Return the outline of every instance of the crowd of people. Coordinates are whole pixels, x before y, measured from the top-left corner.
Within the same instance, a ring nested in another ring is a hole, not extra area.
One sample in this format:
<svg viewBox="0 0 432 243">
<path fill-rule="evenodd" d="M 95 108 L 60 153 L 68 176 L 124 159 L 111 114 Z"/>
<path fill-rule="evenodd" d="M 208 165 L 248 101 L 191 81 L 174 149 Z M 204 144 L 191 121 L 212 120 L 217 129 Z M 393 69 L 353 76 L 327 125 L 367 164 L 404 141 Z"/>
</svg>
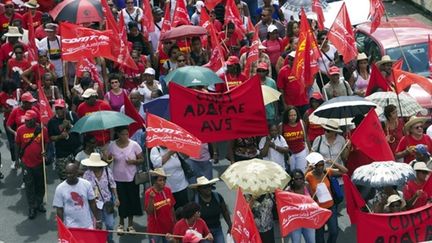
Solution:
<svg viewBox="0 0 432 243">
<path fill-rule="evenodd" d="M 122 16 L 127 27 L 127 36 L 131 56 L 139 70 L 120 65 L 98 56 L 94 61 L 98 72 L 84 71 L 77 75 L 76 64 L 62 60 L 61 38 L 58 25 L 47 12 L 55 6 L 31 0 L 20 6 L 8 0 L 0 8 L 0 28 L 2 44 L 0 48 L 1 85 L 0 104 L 10 153 L 11 169 L 22 170 L 23 184 L 28 206 L 28 218 L 33 219 L 46 210 L 43 200 L 45 192 L 43 164 L 54 165 L 61 183 L 57 186 L 52 204 L 67 227 L 114 229 L 118 234 L 135 233 L 134 217 L 147 214 L 147 232 L 167 236 L 150 236 L 152 242 L 180 242 L 175 236 L 191 231 L 205 242 L 225 242 L 221 221 L 222 217 L 230 230 L 232 225 L 229 208 L 223 196 L 214 190 L 214 184 L 219 180 L 212 167 L 225 157 L 231 163 L 256 158 L 275 162 L 291 175 L 292 180 L 285 190 L 313 198 L 320 206 L 334 212 L 327 222 L 328 238 L 324 238 L 325 226 L 319 229 L 300 228 L 289 235 L 293 243 L 300 243 L 302 236 L 307 243 L 322 242 L 336 243 L 338 234 L 338 210 L 345 205 L 337 198 L 323 196 L 322 191 L 330 192 L 333 180 L 343 189 L 341 175 L 353 173 L 363 158 L 369 159 L 351 145 L 350 136 L 355 126 L 342 126 L 331 119 L 321 125 L 310 122 L 309 117 L 324 101 L 335 97 L 356 95 L 364 97 L 369 81 L 371 59 L 363 52 L 349 64 L 343 63 L 336 47 L 327 40 L 327 31 L 318 31 L 315 18 L 309 19 L 320 48 L 319 73 L 315 75 L 315 85 L 305 87 L 292 73 L 299 34 L 299 23 L 292 18 L 285 18 L 278 5 L 269 0 L 264 0 L 262 8 L 239 0 L 235 1 L 245 27 L 253 23 L 259 36 L 258 61 L 247 63 L 252 35 L 239 35 L 238 25 L 233 22 L 224 22 L 223 4 L 208 12 L 225 52 L 225 66 L 217 72 L 226 84 L 220 86 L 192 87 L 205 92 L 222 92 L 234 89 L 256 74 L 262 84 L 281 91 L 281 99 L 265 106 L 269 132 L 268 136 L 238 138 L 228 142 L 226 157 L 216 144 L 203 143 L 200 156 L 193 158 L 161 146 L 152 148 L 146 153 L 144 128 L 130 135 L 127 127 L 81 134 L 71 132 L 72 127 L 81 118 L 97 111 L 109 110 L 125 112 L 125 94 L 138 112 L 145 119 L 144 104 L 168 93 L 166 75 L 181 67 L 206 65 L 211 58 L 212 50 L 198 36 L 186 40 L 160 40 L 165 4 L 155 1 L 152 7 L 155 31 L 145 34 L 141 20 L 145 11 L 133 0 L 119 1 L 107 0 L 113 15 L 117 20 Z M 431 171 L 432 134 L 426 133 L 428 119 L 423 117 L 398 117 L 397 106 L 390 104 L 384 108 L 382 123 L 388 143 L 398 162 L 411 164 L 416 173 L 416 179 L 405 184 L 379 188 L 367 198 L 369 207 L 374 213 L 395 212 L 420 207 L 430 202 L 432 196 L 423 191 L 423 187 Z M 275 243 L 274 220 L 275 199 L 273 193 L 257 196 L 245 195 L 252 211 L 263 242 Z M 46 125 L 41 125 L 38 92 L 38 81 L 55 114 Z M 28 18 L 32 18 L 38 46 L 38 61 L 31 64 L 26 54 L 29 42 L 28 29 Z M 187 1 L 191 24 L 199 25 L 201 12 L 207 10 L 203 1 Z M 376 64 L 386 81 L 392 83 L 391 66 L 395 61 L 384 55 Z M 135 182 L 135 176 L 142 170 L 150 174 L 150 184 L 144 184 L 144 195 L 141 199 L 142 187 Z M 87 28 L 104 29 L 104 23 L 88 23 Z M 364 117 L 360 116 L 351 121 L 357 126 Z M 175 0 L 171 2 L 171 18 L 176 4 Z M 119 221 L 114 218 L 114 210 L 118 210 Z M 100 86 L 96 79 L 102 80 L 104 88 Z M 114 241 L 111 233 L 108 241 Z"/>
</svg>

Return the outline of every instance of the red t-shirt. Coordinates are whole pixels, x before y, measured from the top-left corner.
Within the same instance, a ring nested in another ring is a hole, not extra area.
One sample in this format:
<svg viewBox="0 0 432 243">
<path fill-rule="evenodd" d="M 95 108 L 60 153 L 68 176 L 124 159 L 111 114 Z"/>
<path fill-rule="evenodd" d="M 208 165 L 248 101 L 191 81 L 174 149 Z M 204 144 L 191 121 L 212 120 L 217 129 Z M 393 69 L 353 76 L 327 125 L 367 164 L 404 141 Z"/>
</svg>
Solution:
<svg viewBox="0 0 432 243">
<path fill-rule="evenodd" d="M 11 55 L 13 51 L 13 46 L 11 43 L 7 42 L 2 45 L 1 44 L 0 51 L 0 67 L 4 66 L 3 65 L 3 62 L 7 62 L 11 57 Z M 24 52 L 28 51 L 27 50 L 27 45 L 24 44 L 24 43 L 17 41 L 24 46 Z"/>
<path fill-rule="evenodd" d="M 227 85 L 230 90 L 238 86 L 247 80 L 246 76 L 243 74 L 241 73 L 237 76 L 236 76 L 229 74 L 224 74 L 220 75 L 220 78 L 228 84 L 226 85 L 225 83 L 221 84 L 216 84 L 215 86 L 215 90 L 218 92 L 223 92 L 227 91 Z"/>
<path fill-rule="evenodd" d="M 173 234 L 178 235 L 185 235 L 186 231 L 190 229 L 194 230 L 200 233 L 204 237 L 206 237 L 210 232 L 204 220 L 200 218 L 198 218 L 195 223 L 194 225 L 190 226 L 187 224 L 186 219 L 182 219 L 175 224 Z"/>
<path fill-rule="evenodd" d="M 321 125 L 316 124 L 309 122 L 307 131 L 308 139 L 312 144 L 315 139 L 315 138 L 319 136 L 324 134 L 324 130 Z M 308 117 L 313 113 L 314 109 L 310 108 L 306 111 L 306 114 Z"/>
<path fill-rule="evenodd" d="M 423 190 L 423 193 L 421 194 L 413 205 L 413 208 L 417 208 L 426 205 L 428 199 L 432 197 L 432 195 L 428 195 L 428 194 L 424 189 L 425 184 L 426 182 L 422 184 L 418 184 L 414 181 L 409 181 L 406 185 L 403 190 L 403 195 L 405 200 L 408 200 L 412 198 L 418 190 Z"/>
<path fill-rule="evenodd" d="M 38 11 L 36 11 L 34 16 L 31 16 L 29 12 L 26 12 L 23 16 L 23 27 L 24 29 L 28 29 L 29 28 L 28 26 L 29 18 L 32 17 L 33 23 L 33 27 L 36 28 L 43 23 L 41 22 L 42 18 L 42 12 Z"/>
<path fill-rule="evenodd" d="M 38 26 L 35 30 L 35 37 L 40 40 L 46 37 L 47 37 L 47 35 L 44 29 L 44 27 L 45 26 L 42 25 Z"/>
<path fill-rule="evenodd" d="M 33 82 L 37 82 L 36 81 L 41 79 L 41 78 L 47 71 L 43 66 L 39 64 L 34 64 L 36 65 L 32 65 L 31 68 L 33 75 L 34 79 Z M 55 68 L 53 64 L 51 63 L 48 64 L 48 69 L 52 71 L 50 72 L 54 72 L 55 70 Z"/>
<path fill-rule="evenodd" d="M 10 95 L 5 92 L 0 92 L 0 106 L 4 108 L 2 109 L 10 109 L 13 107 L 6 102 L 11 99 L 16 101 L 16 91 L 15 91 Z M 7 121 L 9 116 L 11 112 L 12 111 L 6 112 L 8 111 L 4 111 L 4 121 Z"/>
<path fill-rule="evenodd" d="M 160 233 L 164 234 L 168 233 L 172 233 L 174 226 L 174 221 L 173 208 L 176 202 L 170 188 L 164 187 L 162 192 L 157 192 L 152 188 L 147 189 L 145 193 L 145 208 L 147 207 L 150 199 L 150 192 L 153 191 L 155 192 L 154 202 L 155 212 L 147 216 L 147 231 L 151 233 Z"/>
<path fill-rule="evenodd" d="M 91 106 L 89 106 L 86 102 L 82 102 L 78 107 L 77 110 L 77 114 L 79 118 L 83 117 L 90 114 L 94 112 L 105 110 L 112 110 L 109 104 L 107 102 L 97 99 L 95 105 Z M 91 133 L 95 138 L 97 142 L 98 145 L 103 145 L 110 140 L 110 134 L 109 130 L 105 130 L 103 131 L 99 131 L 91 132 Z"/>
<path fill-rule="evenodd" d="M 15 19 L 19 19 L 23 20 L 23 16 L 18 13 L 14 13 L 14 15 L 10 18 L 6 17 L 5 13 L 4 13 L 0 15 L 0 27 L 2 31 L 3 32 L 7 32 L 9 24 L 10 23 Z"/>
<path fill-rule="evenodd" d="M 287 105 L 300 106 L 301 106 L 305 105 L 309 103 L 307 95 L 307 91 L 303 84 L 299 83 L 302 81 L 296 79 L 292 80 L 287 80 L 290 75 L 291 71 L 290 67 L 287 65 L 283 67 L 282 67 L 278 75 L 277 80 L 277 85 L 278 89 L 280 89 L 284 91 L 284 99 Z M 303 92 L 299 92 L 303 87 L 304 91 Z"/>
<path fill-rule="evenodd" d="M 28 167 L 33 168 L 41 164 L 42 162 L 42 143 L 41 145 L 42 139 L 40 132 L 39 135 L 25 148 L 24 154 L 22 158 L 22 162 Z M 21 125 L 17 130 L 16 140 L 17 146 L 23 148 L 32 138 L 34 134 L 35 128 L 29 128 L 25 125 Z M 44 144 L 48 144 L 48 133 L 47 128 L 43 127 L 43 138 Z"/>
<path fill-rule="evenodd" d="M 426 145 L 429 152 L 430 153 L 432 153 L 432 139 L 427 135 L 422 135 L 422 138 L 419 140 L 414 139 L 411 135 L 405 135 L 400 141 L 396 149 L 396 153 L 402 152 L 403 151 L 409 147 L 415 146 L 418 144 L 422 144 Z M 410 154 L 404 157 L 404 161 L 405 163 L 409 163 L 413 160 L 415 159 L 415 154 Z"/>
<path fill-rule="evenodd" d="M 16 128 L 17 128 L 24 124 L 24 120 L 23 116 L 25 115 L 26 110 L 25 110 L 20 106 L 15 108 L 11 111 L 11 112 L 7 120 L 6 125 L 16 130 Z M 35 112 L 39 114 L 39 110 L 37 108 L 33 106 L 31 109 L 35 111 Z"/>
<path fill-rule="evenodd" d="M 283 135 L 288 145 L 291 152 L 296 154 L 300 152 L 305 149 L 305 147 L 304 134 L 302 126 L 300 122 L 299 122 L 293 127 L 288 124 L 283 124 Z"/>
</svg>

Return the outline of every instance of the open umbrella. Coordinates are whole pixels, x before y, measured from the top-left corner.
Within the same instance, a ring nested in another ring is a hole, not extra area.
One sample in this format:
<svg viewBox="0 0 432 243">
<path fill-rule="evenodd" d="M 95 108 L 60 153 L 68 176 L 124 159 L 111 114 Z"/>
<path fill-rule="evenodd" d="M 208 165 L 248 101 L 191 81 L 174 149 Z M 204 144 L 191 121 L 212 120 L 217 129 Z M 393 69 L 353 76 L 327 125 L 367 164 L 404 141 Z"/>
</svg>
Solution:
<svg viewBox="0 0 432 243">
<path fill-rule="evenodd" d="M 262 90 L 264 102 L 264 105 L 266 105 L 279 100 L 279 98 L 281 94 L 280 92 L 272 88 L 265 85 L 263 85 L 261 86 Z"/>
<path fill-rule="evenodd" d="M 204 28 L 200 26 L 187 25 L 183 25 L 174 28 L 162 34 L 161 35 L 160 39 L 161 41 L 175 39 L 186 38 L 190 37 L 206 35 L 208 31 Z"/>
<path fill-rule="evenodd" d="M 236 189 L 241 186 L 243 192 L 258 196 L 266 193 L 273 192 L 277 189 L 284 189 L 290 180 L 290 177 L 281 166 L 271 161 L 267 161 L 259 159 L 252 159 L 234 163 L 228 167 L 226 171 L 222 174 L 221 178 L 227 185 L 231 189 Z"/>
<path fill-rule="evenodd" d="M 103 15 L 101 3 L 99 0 L 65 0 L 58 4 L 55 8 L 50 11 L 50 15 L 52 16 L 55 21 L 65 21 L 78 24 L 84 23 L 99 22 L 103 20 Z"/>
<path fill-rule="evenodd" d="M 168 82 L 172 81 L 185 87 L 200 86 L 207 86 L 212 85 L 218 83 L 224 83 L 212 70 L 204 67 L 198 66 L 187 66 L 176 69 L 168 74 L 164 79 Z"/>
<path fill-rule="evenodd" d="M 157 98 L 143 104 L 143 108 L 146 113 L 150 113 L 156 115 L 165 119 L 168 120 L 170 119 L 169 102 L 169 95 L 164 95 L 162 96 Z"/>
<path fill-rule="evenodd" d="M 415 179 L 415 172 L 411 166 L 405 163 L 400 163 L 392 161 L 387 161 L 383 162 L 374 162 L 370 164 L 361 166 L 356 169 L 353 173 L 351 178 L 354 184 L 371 187 L 378 188 L 388 186 L 398 186 L 406 184 L 407 180 Z"/>
<path fill-rule="evenodd" d="M 99 131 L 121 126 L 126 126 L 130 124 L 135 122 L 133 119 L 124 114 L 120 112 L 112 111 L 98 111 L 85 116 L 78 120 L 75 124 L 71 130 L 71 132 L 84 133 L 94 131 Z"/>
<path fill-rule="evenodd" d="M 395 105 L 397 108 L 398 116 L 409 117 L 415 115 L 420 112 L 422 113 L 425 112 L 427 113 L 427 110 L 421 107 L 419 103 L 412 97 L 407 93 L 403 92 L 399 94 L 400 106 L 399 106 L 397 94 L 394 92 L 376 92 L 366 97 L 366 99 L 371 101 L 375 103 L 383 109 L 390 104 Z M 400 107 L 402 110 L 401 113 Z"/>
</svg>

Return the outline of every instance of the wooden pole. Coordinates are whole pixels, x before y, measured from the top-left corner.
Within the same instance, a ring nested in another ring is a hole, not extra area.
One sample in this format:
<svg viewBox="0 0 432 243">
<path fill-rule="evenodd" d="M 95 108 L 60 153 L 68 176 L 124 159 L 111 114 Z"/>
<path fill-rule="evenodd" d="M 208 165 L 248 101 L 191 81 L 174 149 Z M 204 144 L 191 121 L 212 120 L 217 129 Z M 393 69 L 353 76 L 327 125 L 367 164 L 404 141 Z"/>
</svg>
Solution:
<svg viewBox="0 0 432 243">
<path fill-rule="evenodd" d="M 46 166 L 46 161 L 45 156 L 46 158 L 45 152 L 44 135 L 44 126 L 42 122 L 42 120 L 40 125 L 41 127 L 41 131 L 40 133 L 41 137 L 42 155 L 43 172 L 44 178 L 44 187 L 45 191 L 44 196 L 44 202 L 47 203 L 47 194 L 48 196 L 47 189 L 47 183 Z"/>
</svg>

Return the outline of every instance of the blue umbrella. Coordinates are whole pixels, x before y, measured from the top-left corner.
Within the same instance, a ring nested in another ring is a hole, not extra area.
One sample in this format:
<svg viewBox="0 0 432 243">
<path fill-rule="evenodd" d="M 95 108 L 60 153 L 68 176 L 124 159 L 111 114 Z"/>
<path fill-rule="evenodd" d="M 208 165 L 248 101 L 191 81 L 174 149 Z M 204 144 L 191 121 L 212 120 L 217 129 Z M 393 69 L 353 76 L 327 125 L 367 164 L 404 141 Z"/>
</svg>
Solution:
<svg viewBox="0 0 432 243">
<path fill-rule="evenodd" d="M 169 95 L 166 95 L 159 97 L 143 104 L 143 107 L 144 111 L 158 116 L 168 120 L 170 119 L 169 102 Z"/>
</svg>

